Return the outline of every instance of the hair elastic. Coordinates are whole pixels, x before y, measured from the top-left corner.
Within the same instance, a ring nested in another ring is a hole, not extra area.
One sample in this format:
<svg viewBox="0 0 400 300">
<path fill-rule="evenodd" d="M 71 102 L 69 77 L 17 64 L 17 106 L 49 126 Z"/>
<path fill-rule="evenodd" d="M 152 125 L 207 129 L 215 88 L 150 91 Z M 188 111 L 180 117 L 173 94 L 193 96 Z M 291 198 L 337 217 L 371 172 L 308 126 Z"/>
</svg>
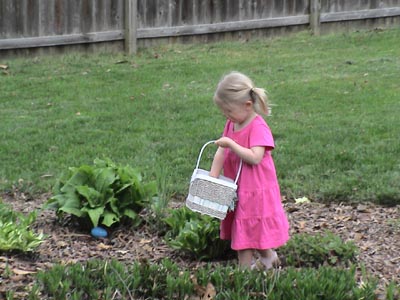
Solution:
<svg viewBox="0 0 400 300">
<path fill-rule="evenodd" d="M 252 87 L 249 92 L 251 98 L 253 99 L 253 94 L 255 93 L 255 89 L 256 88 Z"/>
</svg>

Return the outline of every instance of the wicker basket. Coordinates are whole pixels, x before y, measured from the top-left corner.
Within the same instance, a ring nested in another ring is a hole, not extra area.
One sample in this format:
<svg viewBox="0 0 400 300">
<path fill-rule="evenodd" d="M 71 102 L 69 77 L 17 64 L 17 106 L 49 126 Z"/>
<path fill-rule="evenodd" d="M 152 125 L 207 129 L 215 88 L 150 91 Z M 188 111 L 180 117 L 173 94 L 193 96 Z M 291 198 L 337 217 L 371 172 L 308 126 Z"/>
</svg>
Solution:
<svg viewBox="0 0 400 300">
<path fill-rule="evenodd" d="M 202 146 L 197 162 L 196 167 L 192 175 L 189 189 L 189 193 L 186 202 L 186 206 L 193 211 L 208 215 L 223 220 L 226 216 L 228 210 L 234 210 L 235 204 L 237 197 L 236 191 L 237 189 L 237 182 L 241 171 L 242 161 L 240 163 L 239 169 L 235 180 L 226 177 L 221 175 L 217 178 L 209 176 L 209 172 L 203 169 L 199 169 L 199 165 L 202 154 L 206 146 L 216 141 L 210 141 Z"/>
</svg>

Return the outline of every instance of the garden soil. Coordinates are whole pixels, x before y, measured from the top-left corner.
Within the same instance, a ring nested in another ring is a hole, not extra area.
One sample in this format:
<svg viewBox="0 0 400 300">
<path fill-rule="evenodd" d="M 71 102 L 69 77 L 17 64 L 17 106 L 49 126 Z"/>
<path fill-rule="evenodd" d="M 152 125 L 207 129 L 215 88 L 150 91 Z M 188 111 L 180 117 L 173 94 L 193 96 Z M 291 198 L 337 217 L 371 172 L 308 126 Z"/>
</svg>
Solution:
<svg viewBox="0 0 400 300">
<path fill-rule="evenodd" d="M 6 299 L 6 291 L 13 290 L 15 299 L 26 299 L 28 288 L 33 285 L 35 272 L 50 269 L 54 263 L 70 263 L 83 262 L 89 259 L 114 259 L 128 263 L 137 260 L 147 260 L 151 262 L 156 262 L 168 256 L 181 266 L 192 267 L 200 264 L 167 246 L 162 237 L 155 235 L 145 225 L 136 230 L 132 230 L 125 228 L 117 228 L 106 239 L 94 239 L 89 232 L 81 231 L 70 225 L 64 225 L 58 222 L 54 212 L 46 210 L 39 213 L 33 229 L 37 232 L 42 232 L 48 236 L 35 253 L 31 255 L 0 253 L 0 274 L 9 274 L 0 278 L 0 299 Z M 329 231 L 339 236 L 345 241 L 352 240 L 359 249 L 358 262 L 365 266 L 367 273 L 379 279 L 378 299 L 385 299 L 382 290 L 389 282 L 393 281 L 400 284 L 400 207 L 384 207 L 371 204 L 339 204 L 303 203 L 299 204 L 283 200 L 291 226 L 291 234 L 302 233 L 314 234 Z M 26 213 L 40 208 L 50 195 L 44 194 L 33 199 L 20 192 L 1 195 L 3 202 L 10 204 L 14 210 Z M 360 269 L 358 281 L 362 283 L 362 273 Z M 174 206 L 180 206 L 182 202 L 177 201 Z"/>
</svg>

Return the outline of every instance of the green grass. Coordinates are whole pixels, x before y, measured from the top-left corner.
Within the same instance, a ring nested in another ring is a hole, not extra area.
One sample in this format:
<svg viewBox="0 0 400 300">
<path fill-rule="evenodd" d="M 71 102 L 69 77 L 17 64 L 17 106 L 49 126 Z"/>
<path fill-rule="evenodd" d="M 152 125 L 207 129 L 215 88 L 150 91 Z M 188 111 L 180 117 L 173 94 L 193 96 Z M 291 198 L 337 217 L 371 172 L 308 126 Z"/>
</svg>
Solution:
<svg viewBox="0 0 400 300">
<path fill-rule="evenodd" d="M 273 116 L 267 119 L 276 139 L 274 157 L 283 194 L 290 198 L 306 196 L 318 201 L 374 201 L 382 203 L 400 203 L 400 117 L 399 85 L 400 63 L 400 29 L 383 31 L 370 31 L 314 37 L 302 33 L 287 37 L 246 42 L 234 42 L 203 45 L 167 46 L 140 51 L 136 57 L 127 57 L 121 54 L 71 55 L 0 61 L 9 66 L 8 74 L 0 73 L 0 190 L 4 191 L 16 184 L 32 192 L 47 191 L 64 170 L 71 166 L 91 163 L 97 157 L 109 157 L 116 162 L 139 167 L 149 179 L 155 176 L 160 167 L 166 169 L 172 189 L 175 193 L 184 195 L 202 143 L 220 136 L 225 120 L 213 103 L 212 98 L 216 85 L 223 74 L 235 69 L 248 74 L 257 85 L 268 89 L 270 100 L 274 103 Z M 204 167 L 210 162 L 212 154 L 205 156 Z"/>
</svg>

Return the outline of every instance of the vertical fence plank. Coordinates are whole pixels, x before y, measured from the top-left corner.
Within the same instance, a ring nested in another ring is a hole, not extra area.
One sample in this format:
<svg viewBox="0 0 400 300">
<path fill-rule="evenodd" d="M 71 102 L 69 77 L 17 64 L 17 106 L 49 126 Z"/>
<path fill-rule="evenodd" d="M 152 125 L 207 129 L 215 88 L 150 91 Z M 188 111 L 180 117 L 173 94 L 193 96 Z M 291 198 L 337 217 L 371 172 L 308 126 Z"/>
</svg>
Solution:
<svg viewBox="0 0 400 300">
<path fill-rule="evenodd" d="M 23 36 L 23 20 L 24 16 L 22 15 L 22 11 L 23 5 L 22 1 L 15 1 L 15 15 L 14 13 L 15 21 L 15 31 L 17 36 L 19 37 Z"/>
<path fill-rule="evenodd" d="M 90 22 L 91 12 L 90 14 L 91 9 L 90 7 L 89 0 L 82 0 L 81 7 L 80 22 L 81 20 L 81 30 L 83 34 L 90 32 Z"/>
<path fill-rule="evenodd" d="M 275 1 L 273 0 L 269 0 L 267 3 L 266 14 L 263 16 L 266 18 L 272 18 L 270 17 L 274 16 L 275 6 Z"/>
<path fill-rule="evenodd" d="M 63 1 L 63 6 L 62 4 L 61 11 L 62 11 L 64 15 L 63 20 L 63 26 L 64 34 L 71 34 L 71 28 L 68 26 L 70 25 L 71 13 L 70 7 L 71 5 L 69 1 Z"/>
<path fill-rule="evenodd" d="M 54 11 L 54 32 L 59 35 L 65 34 L 66 32 L 65 22 L 64 18 L 66 18 L 65 12 L 64 9 L 64 3 L 65 1 L 60 0 L 56 0 L 54 6 L 55 4 Z"/>
<path fill-rule="evenodd" d="M 282 0 L 283 7 L 282 14 L 281 16 L 283 17 L 287 15 L 288 15 L 288 1 L 284 0 Z M 289 0 L 289 2 L 291 1 L 293 0 Z"/>
<path fill-rule="evenodd" d="M 284 7 L 284 2 L 280 0 L 274 0 L 273 9 L 271 17 L 281 17 L 283 15 Z"/>
<path fill-rule="evenodd" d="M 128 55 L 135 54 L 137 50 L 137 0 L 125 0 L 125 50 Z"/>
<path fill-rule="evenodd" d="M 110 23 L 110 11 L 109 6 L 110 8 L 110 1 L 108 0 L 103 0 L 103 10 L 102 15 L 101 13 L 103 19 L 101 23 L 102 25 L 102 31 L 105 31 L 111 28 Z"/>
<path fill-rule="evenodd" d="M 5 6 L 3 1 L 0 1 L 0 34 L 0 38 L 2 39 L 6 38 L 6 34 L 7 32 L 5 18 L 7 12 L 6 11 Z"/>
<path fill-rule="evenodd" d="M 38 25 L 38 35 L 41 36 L 46 36 L 47 34 L 46 28 L 48 11 L 48 3 L 43 2 L 39 2 L 37 3 L 38 11 L 38 20 L 39 18 Z"/>
<path fill-rule="evenodd" d="M 311 30 L 314 35 L 320 35 L 320 10 L 321 12 L 320 0 L 310 0 L 310 24 Z"/>
<path fill-rule="evenodd" d="M 178 26 L 180 25 L 181 15 L 179 10 L 180 8 L 180 1 L 178 0 L 168 0 L 168 4 L 165 8 L 166 22 L 162 22 L 162 27 L 167 26 L 169 27 L 174 26 Z"/>
<path fill-rule="evenodd" d="M 259 2 L 257 6 L 257 18 L 261 19 L 265 17 L 267 11 L 266 8 L 266 4 L 265 2 L 267 1 L 263 1 L 259 0 Z"/>
<path fill-rule="evenodd" d="M 240 21 L 242 21 L 244 19 L 245 15 L 245 7 L 246 1 L 244 0 L 240 0 L 238 1 L 239 5 L 239 10 L 237 16 L 238 14 L 239 20 Z"/>
<path fill-rule="evenodd" d="M 138 28 L 144 28 L 145 26 L 147 17 L 146 16 L 146 7 L 147 9 L 146 1 L 144 0 L 140 1 L 138 1 L 138 17 L 137 24 Z"/>
<path fill-rule="evenodd" d="M 297 1 L 295 1 L 291 0 L 293 1 L 288 1 L 287 6 L 287 10 L 285 15 L 295 15 L 295 11 L 296 7 L 295 8 L 296 2 Z"/>
<path fill-rule="evenodd" d="M 45 36 L 52 36 L 57 35 L 56 29 L 55 26 L 55 6 L 54 1 L 46 1 L 45 5 L 46 7 L 45 9 L 43 6 L 42 21 L 41 26 L 43 26 L 42 30 L 43 30 Z"/>
<path fill-rule="evenodd" d="M 32 37 L 37 36 L 38 34 L 38 29 L 39 17 L 37 3 L 33 0 L 28 0 L 27 5 L 27 10 L 26 21 L 29 25 L 28 24 L 27 36 Z"/>
<path fill-rule="evenodd" d="M 201 17 L 200 23 L 203 24 L 209 24 L 210 22 L 210 15 L 209 6 L 208 4 L 209 0 L 204 0 L 200 2 L 202 3 L 201 4 L 199 8 L 200 10 L 200 19 Z"/>
<path fill-rule="evenodd" d="M 95 31 L 104 31 L 105 25 L 104 27 L 105 17 L 104 18 L 105 9 L 104 0 L 97 0 L 96 9 L 94 12 L 95 20 L 96 28 L 95 26 Z"/>
<path fill-rule="evenodd" d="M 379 8 L 379 2 L 381 1 L 375 0 L 371 0 L 370 5 L 369 9 L 370 8 L 371 9 L 375 9 Z"/>
<path fill-rule="evenodd" d="M 309 4 L 308 0 L 301 0 L 301 5 L 298 6 L 297 14 L 300 15 L 304 15 L 308 13 L 309 9 L 308 3 Z M 321 4 L 321 8 L 322 10 L 322 6 Z"/>
<path fill-rule="evenodd" d="M 258 19 L 258 11 L 259 7 L 258 6 L 258 2 L 257 0 L 253 0 L 252 2 L 251 0 L 250 10 L 251 8 L 251 13 L 250 18 L 253 19 Z"/>
<path fill-rule="evenodd" d="M 223 5 L 222 0 L 216 0 L 214 1 L 214 5 L 216 12 L 214 18 L 214 23 L 218 23 L 222 22 L 223 16 L 222 17 Z"/>
<path fill-rule="evenodd" d="M 196 0 L 193 1 L 192 12 L 193 17 L 192 24 L 194 25 L 198 24 L 198 1 Z"/>
<path fill-rule="evenodd" d="M 145 24 L 144 22 L 145 27 L 157 27 L 157 22 L 158 17 L 157 15 L 158 11 L 157 6 L 158 8 L 158 1 L 154 0 L 150 1 L 147 1 L 145 7 Z"/>
<path fill-rule="evenodd" d="M 68 32 L 72 34 L 75 33 L 82 32 L 81 27 L 81 18 L 82 4 L 81 0 L 77 0 L 75 1 L 69 1 L 69 10 L 71 13 L 68 17 Z"/>
<path fill-rule="evenodd" d="M 239 12 L 241 8 L 241 1 L 237 0 L 227 0 L 228 2 L 226 6 L 227 8 L 227 20 L 225 21 L 235 21 L 240 20 L 240 16 Z"/>
<path fill-rule="evenodd" d="M 94 32 L 98 31 L 98 25 L 96 15 L 96 11 L 98 10 L 98 6 L 99 4 L 98 0 L 92 0 L 90 4 L 91 11 L 90 18 L 91 22 L 91 27 L 90 32 Z"/>
<path fill-rule="evenodd" d="M 6 31 L 6 37 L 17 37 L 17 30 L 16 32 L 17 26 L 17 22 L 15 2 L 12 0 L 4 0 L 5 10 L 7 15 L 4 15 Z"/>
<path fill-rule="evenodd" d="M 181 15 L 181 19 L 182 25 L 193 25 L 193 0 L 188 0 L 186 1 L 181 1 L 181 5 L 180 3 L 181 9 L 180 8 Z"/>
</svg>

